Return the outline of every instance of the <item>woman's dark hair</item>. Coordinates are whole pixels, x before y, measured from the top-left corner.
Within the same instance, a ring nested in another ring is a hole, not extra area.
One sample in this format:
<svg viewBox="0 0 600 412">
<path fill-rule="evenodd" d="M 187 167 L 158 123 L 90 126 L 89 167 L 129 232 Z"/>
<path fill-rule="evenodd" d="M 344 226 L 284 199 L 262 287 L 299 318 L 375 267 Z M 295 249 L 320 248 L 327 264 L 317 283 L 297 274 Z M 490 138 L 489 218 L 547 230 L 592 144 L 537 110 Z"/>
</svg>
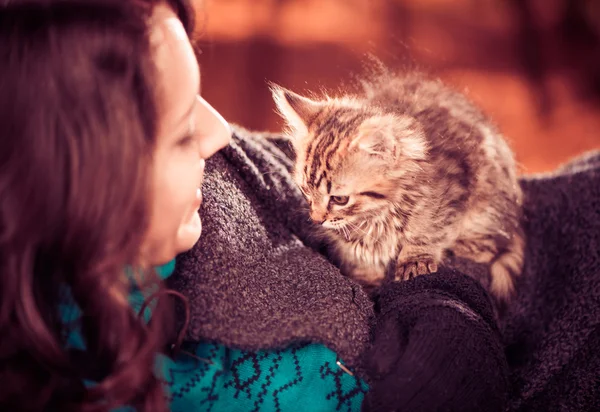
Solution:
<svg viewBox="0 0 600 412">
<path fill-rule="evenodd" d="M 149 219 L 149 173 L 157 129 L 155 68 L 149 34 L 151 14 L 157 0 L 10 0 L 0 7 L 0 212 L 0 410 L 108 410 L 117 405 L 127 404 L 142 410 L 167 410 L 163 388 L 153 373 L 155 353 L 163 348 L 170 311 L 162 298 L 153 310 L 152 322 L 145 324 L 130 308 L 127 297 L 131 286 L 123 270 L 139 263 L 139 254 Z M 86 348 L 80 351 L 68 348 L 66 327 L 58 310 L 67 290 L 81 311 L 80 329 Z M 190 33 L 193 28 L 193 15 L 184 1 L 169 1 Z M 146 282 L 157 282 L 157 277 L 150 272 Z"/>
</svg>

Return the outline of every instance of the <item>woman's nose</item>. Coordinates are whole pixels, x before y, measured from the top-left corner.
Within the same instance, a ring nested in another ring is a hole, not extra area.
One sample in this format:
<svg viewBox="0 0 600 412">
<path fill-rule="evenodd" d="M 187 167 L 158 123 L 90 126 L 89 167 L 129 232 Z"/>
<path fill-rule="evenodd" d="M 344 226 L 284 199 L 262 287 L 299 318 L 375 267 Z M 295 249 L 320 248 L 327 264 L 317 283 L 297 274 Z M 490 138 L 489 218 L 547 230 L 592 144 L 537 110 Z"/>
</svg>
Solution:
<svg viewBox="0 0 600 412">
<path fill-rule="evenodd" d="M 211 105 L 198 95 L 198 115 L 196 118 L 198 123 L 196 129 L 201 135 L 199 148 L 200 150 L 200 157 L 206 159 L 210 157 L 219 150 L 227 145 L 231 138 L 232 132 L 230 126 L 225 120 Z"/>
</svg>

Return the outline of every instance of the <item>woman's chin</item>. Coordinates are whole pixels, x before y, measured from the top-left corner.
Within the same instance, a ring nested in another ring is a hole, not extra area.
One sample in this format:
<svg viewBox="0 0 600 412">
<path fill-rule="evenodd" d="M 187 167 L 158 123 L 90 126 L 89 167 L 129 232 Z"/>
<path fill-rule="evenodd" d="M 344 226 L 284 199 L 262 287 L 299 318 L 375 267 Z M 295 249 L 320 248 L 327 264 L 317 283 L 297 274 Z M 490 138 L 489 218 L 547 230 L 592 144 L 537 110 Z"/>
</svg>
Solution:
<svg viewBox="0 0 600 412">
<path fill-rule="evenodd" d="M 178 231 L 178 247 L 177 253 L 181 253 L 186 251 L 192 248 L 196 244 L 200 237 L 202 230 L 202 226 L 200 217 L 199 213 L 195 212 L 187 222 L 183 223 L 180 227 Z"/>
</svg>

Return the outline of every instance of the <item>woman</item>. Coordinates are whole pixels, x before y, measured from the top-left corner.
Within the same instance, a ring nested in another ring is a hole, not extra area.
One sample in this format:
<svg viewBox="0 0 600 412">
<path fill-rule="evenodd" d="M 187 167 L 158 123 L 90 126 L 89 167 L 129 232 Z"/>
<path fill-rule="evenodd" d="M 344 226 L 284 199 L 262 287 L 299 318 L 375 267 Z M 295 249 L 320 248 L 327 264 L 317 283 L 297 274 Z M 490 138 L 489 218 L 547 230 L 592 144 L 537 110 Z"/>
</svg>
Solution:
<svg viewBox="0 0 600 412">
<path fill-rule="evenodd" d="M 110 410 L 124 405 L 144 410 L 356 410 L 361 408 L 427 410 L 500 410 L 506 390 L 506 369 L 488 298 L 479 284 L 460 274 L 447 273 L 384 288 L 376 311 L 362 290 L 345 278 L 310 246 L 309 228 L 297 223 L 304 218 L 288 209 L 298 205 L 297 191 L 288 186 L 284 143 L 257 136 L 239 137 L 211 167 L 211 197 L 221 190 L 223 196 L 211 206 L 225 213 L 222 220 L 215 218 L 206 241 L 197 243 L 203 228 L 197 211 L 202 201 L 201 187 L 205 161 L 230 141 L 230 128 L 198 94 L 201 76 L 187 35 L 193 28 L 191 11 L 178 1 L 8 0 L 0 8 L 0 112 L 0 382 L 0 410 Z M 188 295 L 190 316 L 181 317 L 188 341 L 180 348 L 176 325 L 161 280 L 172 272 L 174 256 L 198 245 L 179 260 L 172 285 Z M 279 221 L 265 220 L 262 232 L 228 232 L 246 218 L 254 219 L 274 208 L 284 213 Z M 231 297 L 232 289 L 252 298 L 241 308 Z M 247 183 L 255 178 L 269 183 L 254 193 Z M 231 237 L 208 248 L 219 233 Z M 294 274 L 299 258 L 309 270 Z M 268 178 L 256 166 L 275 167 Z M 231 165 L 244 157 L 246 166 L 231 169 Z M 245 258 L 238 261 L 235 252 L 246 248 Z M 266 238 L 270 241 L 259 246 L 255 241 Z M 467 358 L 478 367 L 465 366 Z"/>
<path fill-rule="evenodd" d="M 166 409 L 162 383 L 171 371 L 183 369 L 167 357 L 156 355 L 167 343 L 168 312 L 161 299 L 153 309 L 152 320 L 147 326 L 135 314 L 137 299 L 157 284 L 147 269 L 167 262 L 194 245 L 200 236 L 201 224 L 197 210 L 202 200 L 200 190 L 205 160 L 229 141 L 231 131 L 223 120 L 199 95 L 199 70 L 184 27 L 191 29 L 191 14 L 179 4 L 144 2 L 43 1 L 39 2 L 11 2 L 0 10 L 2 72 L 2 159 L 1 334 L 2 388 L 0 392 L 1 410 L 57 410 L 104 409 L 127 404 L 146 410 Z M 185 407 L 185 400 L 174 399 L 173 409 Z M 330 353 L 323 347 L 312 351 L 321 357 Z M 129 295 L 133 286 L 143 293 Z"/>
</svg>

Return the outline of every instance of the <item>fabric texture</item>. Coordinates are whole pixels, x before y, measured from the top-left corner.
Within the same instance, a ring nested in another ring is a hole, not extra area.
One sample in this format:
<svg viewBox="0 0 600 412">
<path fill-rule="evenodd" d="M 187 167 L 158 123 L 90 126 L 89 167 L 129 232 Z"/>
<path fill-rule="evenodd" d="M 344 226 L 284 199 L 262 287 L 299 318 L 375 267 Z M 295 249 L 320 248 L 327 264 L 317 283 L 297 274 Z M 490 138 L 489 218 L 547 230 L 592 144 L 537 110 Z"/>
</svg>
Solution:
<svg viewBox="0 0 600 412">
<path fill-rule="evenodd" d="M 502 327 L 508 360 L 512 371 L 512 387 L 510 411 L 600 411 L 600 152 L 585 154 L 553 174 L 523 179 L 522 185 L 526 194 L 525 213 L 525 227 L 529 240 L 526 255 L 525 270 L 517 285 L 518 295 L 502 323 Z"/>
<path fill-rule="evenodd" d="M 419 277 L 407 282 L 392 282 L 383 286 L 378 302 L 380 309 L 373 332 L 373 344 L 363 358 L 371 381 L 371 389 L 365 399 L 364 410 L 373 411 L 483 411 L 504 411 L 508 386 L 508 368 L 490 299 L 481 285 L 473 278 L 451 270 L 441 269 L 438 273 Z"/>
<path fill-rule="evenodd" d="M 500 324 L 505 350 L 511 373 L 511 384 L 508 411 L 600 411 L 600 151 L 586 153 L 572 160 L 552 173 L 523 177 L 521 183 L 524 193 L 524 227 L 527 237 L 524 272 L 516 282 L 517 294 L 502 317 Z M 479 279 L 485 285 L 489 284 L 489 279 L 481 267 L 470 262 L 456 260 L 452 263 L 454 267 Z"/>
</svg>

